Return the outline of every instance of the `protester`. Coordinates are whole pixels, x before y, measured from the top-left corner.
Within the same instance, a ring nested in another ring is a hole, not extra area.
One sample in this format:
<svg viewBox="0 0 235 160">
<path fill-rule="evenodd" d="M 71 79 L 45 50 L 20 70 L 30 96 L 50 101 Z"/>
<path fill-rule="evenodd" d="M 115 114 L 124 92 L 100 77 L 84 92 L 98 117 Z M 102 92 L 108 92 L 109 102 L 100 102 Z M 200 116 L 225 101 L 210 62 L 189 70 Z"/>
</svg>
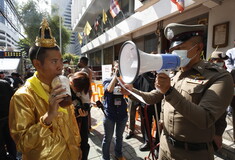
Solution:
<svg viewBox="0 0 235 160">
<path fill-rule="evenodd" d="M 84 72 L 75 72 L 74 74 L 70 75 L 69 76 L 71 89 L 72 93 L 72 97 L 73 103 L 75 107 L 75 114 L 77 122 L 79 127 L 81 138 L 81 144 L 82 156 L 82 160 L 87 160 L 90 147 L 89 143 L 88 142 L 88 112 L 90 109 L 90 105 L 89 90 L 90 86 L 88 74 Z"/>
<path fill-rule="evenodd" d="M 92 73 L 93 71 L 88 67 L 88 63 L 89 59 L 86 57 L 81 57 L 78 64 L 78 67 L 82 69 L 81 70 L 82 72 L 86 72 L 88 74 L 90 82 L 92 82 Z"/>
<path fill-rule="evenodd" d="M 213 139 L 214 147 L 214 148 L 216 151 L 222 148 L 222 143 L 223 139 L 222 136 L 226 128 L 227 124 L 226 119 L 227 111 L 225 111 L 223 115 L 215 122 L 215 135 Z M 215 50 L 217 51 L 212 52 L 211 56 L 209 60 L 209 62 L 213 63 L 218 67 L 225 69 L 226 69 L 225 62 L 228 58 L 228 56 L 223 52 L 219 51 Z"/>
<path fill-rule="evenodd" d="M 136 110 L 138 113 L 137 107 L 138 109 L 139 103 L 140 102 L 132 101 L 131 99 L 127 100 L 129 101 L 128 105 L 129 104 L 128 108 L 129 112 L 128 130 L 128 133 L 127 133 L 125 138 L 128 139 L 132 138 L 135 134 L 135 126 L 136 114 Z"/>
<path fill-rule="evenodd" d="M 228 108 L 228 115 L 231 116 L 232 116 L 233 120 L 233 139 L 235 143 L 235 128 L 234 130 L 235 122 L 235 39 L 233 42 L 234 47 L 228 50 L 227 50 L 226 54 L 229 58 L 226 61 L 226 65 L 227 69 L 231 74 L 233 78 L 234 82 L 234 95 L 230 105 Z"/>
<path fill-rule="evenodd" d="M 5 76 L 5 73 L 4 72 L 0 72 L 0 79 L 4 79 L 5 80 L 9 83 L 11 87 L 13 87 L 13 83 L 14 81 L 12 77 L 10 76 Z"/>
<path fill-rule="evenodd" d="M 88 63 L 89 59 L 86 57 L 81 57 L 79 61 L 78 66 L 81 70 L 79 71 L 84 72 L 88 74 L 90 83 L 92 82 L 92 75 L 93 71 L 88 67 Z M 91 128 L 91 115 L 89 111 L 88 116 L 88 124 L 90 130 Z M 92 90 L 90 86 L 89 93 L 91 99 L 92 96 Z"/>
<path fill-rule="evenodd" d="M 228 50 L 227 50 L 226 54 L 228 57 L 228 59 L 226 61 L 226 66 L 228 71 L 230 72 L 235 69 L 235 39 L 233 43 L 234 47 Z"/>
<path fill-rule="evenodd" d="M 149 92 L 142 92 L 135 89 L 130 85 L 125 86 L 135 93 L 142 96 L 146 103 L 153 104 L 163 99 L 163 116 L 161 117 L 163 122 L 163 128 L 160 140 L 160 144 L 159 159 L 171 159 L 210 160 L 214 159 L 214 151 L 212 142 L 215 135 L 215 123 L 222 115 L 231 101 L 233 93 L 233 84 L 231 75 L 227 71 L 214 66 L 207 62 L 200 59 L 201 53 L 204 47 L 203 40 L 203 36 L 205 28 L 203 25 L 187 25 L 172 23 L 167 25 L 164 32 L 166 38 L 171 41 L 171 45 L 169 51 L 173 54 L 179 55 L 181 58 L 181 65 L 180 69 L 175 76 L 170 79 L 169 76 L 163 73 L 159 73 L 156 78 L 155 83 L 156 89 Z M 129 92 L 123 92 L 127 94 Z"/>
<path fill-rule="evenodd" d="M 0 72 L 0 79 L 4 79 L 5 75 L 4 72 Z"/>
<path fill-rule="evenodd" d="M 21 86 L 22 86 L 24 82 L 22 80 L 20 77 L 20 74 L 15 72 L 14 71 L 11 75 L 13 79 L 14 80 L 13 85 L 14 90 L 16 90 Z"/>
<path fill-rule="evenodd" d="M 231 116 L 232 116 L 233 131 L 233 140 L 235 143 L 235 127 L 234 129 L 235 123 L 235 70 L 233 70 L 232 69 L 231 74 L 233 78 L 233 84 L 234 82 L 233 87 L 234 89 L 233 98 L 231 102 L 229 107 L 228 108 L 228 115 Z"/>
<path fill-rule="evenodd" d="M 8 123 L 9 119 L 8 117 L 9 113 L 9 110 L 10 100 L 14 92 L 13 93 L 13 89 L 10 85 L 6 80 L 0 79 L 0 120 L 0 160 L 11 160 L 16 159 L 16 148 L 15 144 L 10 135 Z"/>
<path fill-rule="evenodd" d="M 222 68 L 226 69 L 225 62 L 226 59 L 227 61 L 228 57 L 224 52 L 218 51 L 214 51 L 214 53 L 213 51 L 209 60 L 209 62 L 216 64 L 217 66 Z"/>
<path fill-rule="evenodd" d="M 36 44 L 30 48 L 29 53 L 31 61 L 36 70 L 35 74 L 31 78 L 27 79 L 26 83 L 16 91 L 11 100 L 10 106 L 9 119 L 10 132 L 16 144 L 18 151 L 22 152 L 22 158 L 29 160 L 56 159 L 63 159 L 76 160 L 81 159 L 80 139 L 80 135 L 74 114 L 74 108 L 72 104 L 64 108 L 60 107 L 59 103 L 63 101 L 69 95 L 61 94 L 66 90 L 60 85 L 56 85 L 56 87 L 52 89 L 51 83 L 55 77 L 62 74 L 63 65 L 60 50 L 56 43 L 55 39 L 52 35 L 48 22 L 44 18 L 39 31 L 40 35 L 36 39 Z"/>
<path fill-rule="evenodd" d="M 159 139 L 158 132 L 156 129 L 156 134 L 154 138 L 156 140 L 155 142 L 153 141 L 151 133 L 153 124 L 153 116 L 156 122 L 155 107 L 154 105 L 147 105 L 143 103 L 131 100 L 133 106 L 130 107 L 140 106 L 141 129 L 141 131 L 143 136 L 143 140 L 144 142 L 139 148 L 140 151 L 148 151 L 151 149 L 149 148 L 154 148 L 153 144 L 157 144 L 159 143 Z M 155 73 L 149 72 L 145 73 L 144 73 L 137 77 L 133 84 L 134 88 L 135 88 L 141 91 L 150 91 L 154 89 Z M 135 124 L 134 123 L 130 123 L 129 131 L 126 137 L 127 140 L 133 136 L 134 136 L 134 129 L 133 129 Z M 160 117 L 161 104 L 160 101 L 157 105 L 158 115 L 159 113 L 158 117 Z M 131 116 L 134 117 L 132 114 L 136 114 L 133 111 L 130 113 L 130 119 L 131 121 Z M 133 124 L 133 128 L 132 126 Z"/>
<path fill-rule="evenodd" d="M 135 134 L 135 126 L 136 114 L 136 110 L 139 113 L 140 112 L 138 107 L 141 105 L 140 102 L 129 99 L 128 100 L 129 104 L 128 102 L 129 117 L 128 126 L 128 131 L 125 138 L 128 139 L 132 138 Z M 139 84 L 137 83 L 138 81 L 138 77 L 133 84 L 134 87 L 137 88 L 139 87 Z"/>
<path fill-rule="evenodd" d="M 67 77 L 71 72 L 72 74 L 72 70 L 70 66 L 69 67 L 69 62 L 66 58 L 63 62 L 63 72 L 62 70 L 63 75 Z"/>
<path fill-rule="evenodd" d="M 102 158 L 105 160 L 110 160 L 110 147 L 115 127 L 115 155 L 116 159 L 121 160 L 125 160 L 125 158 L 123 155 L 122 148 L 123 136 L 123 132 L 124 132 L 127 120 L 127 104 L 121 92 L 121 86 L 119 86 L 117 78 L 118 74 L 118 61 L 114 61 L 113 66 L 113 74 L 112 78 L 106 79 L 103 83 L 105 92 L 104 95 L 104 109 L 107 116 L 104 117 L 104 123 L 103 121 L 104 129 L 104 135 L 102 143 Z"/>
<path fill-rule="evenodd" d="M 24 81 L 25 81 L 29 78 L 33 76 L 35 71 L 29 69 L 29 70 L 26 71 L 26 75 L 24 77 Z"/>
<path fill-rule="evenodd" d="M 154 145 L 158 144 L 159 142 L 158 130 L 156 130 L 155 138 L 155 142 L 153 141 L 151 133 L 152 129 L 153 119 L 154 118 L 156 123 L 156 119 L 155 106 L 156 105 L 158 113 L 158 117 L 160 117 L 161 107 L 161 102 L 158 103 L 154 105 L 148 105 L 141 103 L 141 115 L 141 129 L 143 136 L 144 143 L 139 147 L 140 151 L 147 151 L 156 147 Z M 148 73 L 144 73 L 138 77 L 135 83 L 139 84 L 138 85 L 137 87 L 140 91 L 144 91 L 146 92 L 150 91 L 154 89 L 155 73 L 153 72 L 146 72 Z M 156 149 L 158 149 L 157 146 Z"/>
</svg>

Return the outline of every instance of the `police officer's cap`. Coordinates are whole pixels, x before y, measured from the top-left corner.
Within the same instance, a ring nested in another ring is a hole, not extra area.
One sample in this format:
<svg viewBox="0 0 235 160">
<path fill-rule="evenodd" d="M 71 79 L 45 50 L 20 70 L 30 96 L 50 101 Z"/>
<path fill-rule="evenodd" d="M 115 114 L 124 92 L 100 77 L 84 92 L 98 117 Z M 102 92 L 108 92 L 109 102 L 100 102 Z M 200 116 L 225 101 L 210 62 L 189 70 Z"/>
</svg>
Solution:
<svg viewBox="0 0 235 160">
<path fill-rule="evenodd" d="M 177 46 L 190 39 L 191 37 L 196 36 L 204 36 L 205 30 L 205 25 L 200 24 L 198 25 L 189 25 L 174 23 L 170 23 L 165 27 L 164 34 L 167 39 L 171 42 L 171 44 L 170 48 Z"/>
</svg>

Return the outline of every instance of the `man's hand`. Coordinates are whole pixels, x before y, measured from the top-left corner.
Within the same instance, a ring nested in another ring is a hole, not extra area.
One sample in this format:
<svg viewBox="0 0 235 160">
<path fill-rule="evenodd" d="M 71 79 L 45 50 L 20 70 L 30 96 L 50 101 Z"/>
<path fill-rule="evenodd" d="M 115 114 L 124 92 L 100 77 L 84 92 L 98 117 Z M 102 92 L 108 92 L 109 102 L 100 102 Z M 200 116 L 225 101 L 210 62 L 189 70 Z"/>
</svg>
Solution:
<svg viewBox="0 0 235 160">
<path fill-rule="evenodd" d="M 171 85 L 170 82 L 170 77 L 164 73 L 158 73 L 155 80 L 155 85 L 156 89 L 157 89 L 163 94 L 165 94 L 169 89 Z"/>
<path fill-rule="evenodd" d="M 129 96 L 130 94 L 129 91 L 125 90 L 127 89 L 131 91 L 133 90 L 133 85 L 132 84 L 124 84 L 125 88 L 121 87 L 121 92 L 123 95 L 126 95 Z M 127 88 L 125 89 L 125 88 Z"/>
<path fill-rule="evenodd" d="M 59 103 L 68 95 L 60 94 L 65 91 L 67 90 L 63 88 L 62 89 L 62 85 L 58 85 L 54 88 L 53 88 L 50 94 L 49 99 L 49 106 L 48 110 L 43 116 L 43 122 L 46 124 L 50 124 L 55 117 L 56 117 L 58 113 Z"/>
<path fill-rule="evenodd" d="M 79 116 L 77 117 L 86 117 L 88 115 L 88 111 L 85 111 L 80 108 L 79 110 L 78 108 Z"/>
</svg>

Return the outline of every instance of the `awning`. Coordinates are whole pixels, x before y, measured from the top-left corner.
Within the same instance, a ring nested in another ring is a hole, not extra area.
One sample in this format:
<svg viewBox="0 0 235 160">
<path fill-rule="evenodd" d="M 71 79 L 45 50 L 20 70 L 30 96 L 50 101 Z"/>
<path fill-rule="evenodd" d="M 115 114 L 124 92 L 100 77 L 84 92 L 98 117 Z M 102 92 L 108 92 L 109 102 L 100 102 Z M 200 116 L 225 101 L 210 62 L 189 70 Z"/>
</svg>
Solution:
<svg viewBox="0 0 235 160">
<path fill-rule="evenodd" d="M 3 71 L 3 70 L 6 71 L 17 70 L 20 60 L 20 58 L 0 58 L 0 70 Z"/>
</svg>

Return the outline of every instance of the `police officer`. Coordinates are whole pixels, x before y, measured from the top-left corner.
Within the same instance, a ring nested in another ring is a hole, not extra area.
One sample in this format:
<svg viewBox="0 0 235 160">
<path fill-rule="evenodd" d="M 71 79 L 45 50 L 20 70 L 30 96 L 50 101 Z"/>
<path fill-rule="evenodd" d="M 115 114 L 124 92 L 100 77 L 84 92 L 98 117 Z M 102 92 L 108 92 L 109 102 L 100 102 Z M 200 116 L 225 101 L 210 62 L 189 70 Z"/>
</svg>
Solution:
<svg viewBox="0 0 235 160">
<path fill-rule="evenodd" d="M 209 62 L 211 62 L 222 68 L 226 69 L 225 63 L 225 59 L 226 61 L 229 57 L 223 52 L 219 51 L 214 51 L 214 53 L 213 51 L 209 60 Z"/>
<path fill-rule="evenodd" d="M 231 101 L 233 93 L 233 83 L 231 75 L 226 71 L 210 63 L 200 59 L 201 54 L 204 46 L 203 41 L 203 35 L 206 28 L 202 25 L 187 25 L 172 23 L 167 25 L 164 31 L 165 37 L 171 42 L 170 51 L 173 54 L 178 54 L 181 58 L 181 63 L 180 68 L 176 75 L 170 79 L 169 76 L 163 73 L 159 73 L 156 78 L 155 83 L 156 90 L 152 90 L 151 92 L 142 92 L 135 89 L 128 85 L 125 86 L 135 93 L 141 95 L 146 102 L 150 104 L 153 104 L 163 99 L 163 113 L 161 118 L 163 121 L 163 129 L 160 140 L 160 146 L 159 159 L 163 160 L 168 159 L 209 160 L 214 159 L 213 153 L 214 153 L 212 142 L 215 135 L 215 123 L 224 112 Z"/>
<path fill-rule="evenodd" d="M 215 123 L 215 135 L 213 139 L 214 147 L 215 150 L 222 148 L 222 140 L 223 140 L 222 136 L 227 126 L 226 118 L 227 112 L 226 110 L 225 112 Z M 209 61 L 210 62 L 221 68 L 222 68 L 226 69 L 225 62 L 228 58 L 228 57 L 224 52 L 218 51 L 217 52 L 217 48 L 211 55 Z M 234 77 L 233 80 L 234 82 Z"/>
</svg>

